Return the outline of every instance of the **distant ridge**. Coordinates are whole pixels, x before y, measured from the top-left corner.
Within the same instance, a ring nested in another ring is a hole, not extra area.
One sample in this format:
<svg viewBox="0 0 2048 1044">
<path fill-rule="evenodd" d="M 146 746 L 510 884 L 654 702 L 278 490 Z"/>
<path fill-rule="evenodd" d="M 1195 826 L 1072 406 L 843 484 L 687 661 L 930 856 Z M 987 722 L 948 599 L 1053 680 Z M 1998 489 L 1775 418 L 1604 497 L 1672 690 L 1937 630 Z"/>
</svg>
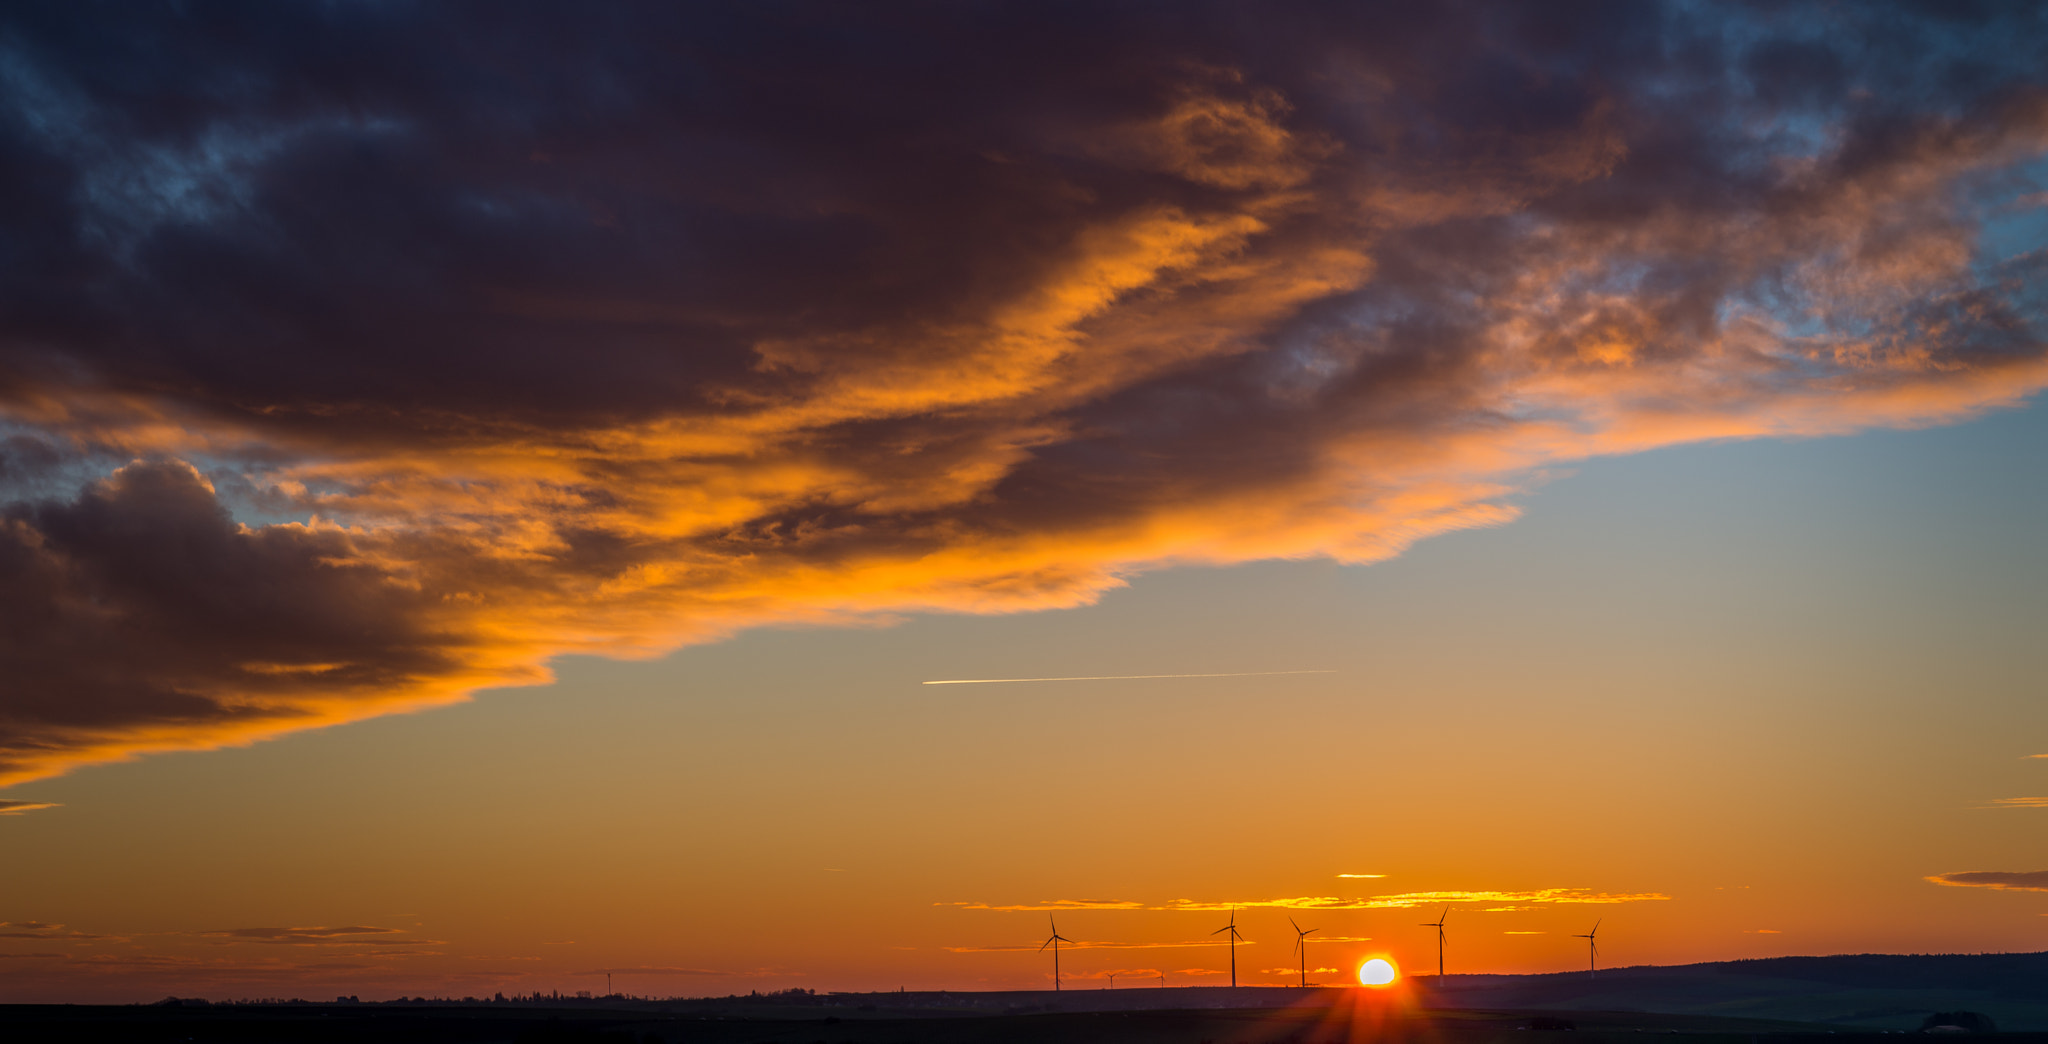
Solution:
<svg viewBox="0 0 2048 1044">
<path fill-rule="evenodd" d="M 1583 969 L 1550 973 L 1415 975 L 1407 980 L 1426 1008 L 1507 1011 L 1627 1012 L 1724 1017 L 1833 1026 L 1845 1031 L 1915 1031 L 1927 1015 L 1941 1011 L 1975 1011 L 1989 1016 L 2005 1031 L 2048 1031 L 2048 952 L 1969 954 L 1855 954 L 1758 958 L 1679 965 L 1641 965 L 1600 969 L 1596 978 Z M 1115 1011 L 1281 1007 L 1301 1002 L 1303 990 L 1278 986 L 1139 988 L 1106 990 L 1070 984 L 1066 991 L 946 991 L 820 994 L 818 1004 L 869 1004 L 898 1011 Z"/>
<path fill-rule="evenodd" d="M 1795 979 L 1882 988 L 1925 986 L 1934 981 L 1961 986 L 1983 987 L 1985 975 L 2015 978 L 2012 985 L 2048 990 L 2048 984 L 2038 981 L 2048 967 L 2048 951 L 2037 952 L 1952 954 L 1897 954 L 1871 953 L 1754 958 L 1676 965 L 1635 965 L 1601 969 L 1600 975 L 1652 977 L 1677 973 L 1718 972 L 1722 974 Z M 1444 976 L 1442 989 L 1457 991 L 1480 984 L 1588 979 L 1585 971 L 1581 969 L 1545 973 L 1455 974 Z M 1436 976 L 1414 976 L 1418 981 L 1435 984 Z"/>
<path fill-rule="evenodd" d="M 1922 1017 L 1936 1011 L 1970 1010 L 1985 1013 L 2007 1030 L 2048 1030 L 2048 952 L 1957 954 L 1855 954 L 1758 958 L 1668 966 L 1645 965 L 1604 969 L 1593 979 L 1584 971 L 1523 975 L 1460 975 L 1416 977 L 1430 1006 L 1472 1008 L 1645 1011 L 1675 1014 L 1704 1014 L 1823 1023 L 1858 1029 L 1916 1029 Z"/>
</svg>

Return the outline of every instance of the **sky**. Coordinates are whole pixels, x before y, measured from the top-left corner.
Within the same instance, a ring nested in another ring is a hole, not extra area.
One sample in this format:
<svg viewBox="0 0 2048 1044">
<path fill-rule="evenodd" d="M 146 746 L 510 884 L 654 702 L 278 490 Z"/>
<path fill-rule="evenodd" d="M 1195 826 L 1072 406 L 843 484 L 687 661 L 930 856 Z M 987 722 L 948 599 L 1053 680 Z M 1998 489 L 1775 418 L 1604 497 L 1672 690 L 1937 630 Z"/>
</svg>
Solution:
<svg viewBox="0 0 2048 1044">
<path fill-rule="evenodd" d="M 2048 949 L 2048 708 L 2048 566 L 2043 265 L 2048 262 L 2048 13 L 2033 4 L 1623 4 L 740 5 L 24 4 L 0 14 L 0 891 L 0 1002 L 602 990 L 690 996 L 762 989 L 1044 989 L 1055 917 L 1069 985 L 1227 982 L 1220 928 L 1236 911 L 1240 982 L 1288 982 L 1294 919 L 1312 935 L 1311 975 L 1342 982 L 1369 955 L 1432 971 L 1441 914 L 1451 973 L 1569 970 L 1597 922 L 1603 961 L 1627 965 L 1831 952 Z"/>
</svg>

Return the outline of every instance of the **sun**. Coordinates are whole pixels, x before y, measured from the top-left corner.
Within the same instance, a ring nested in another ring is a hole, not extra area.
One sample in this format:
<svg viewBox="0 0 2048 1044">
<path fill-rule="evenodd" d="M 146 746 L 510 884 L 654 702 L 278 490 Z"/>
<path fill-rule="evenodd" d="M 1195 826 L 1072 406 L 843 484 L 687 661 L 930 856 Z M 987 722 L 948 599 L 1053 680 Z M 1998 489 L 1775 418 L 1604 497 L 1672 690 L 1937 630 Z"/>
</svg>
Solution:
<svg viewBox="0 0 2048 1044">
<path fill-rule="evenodd" d="M 1390 985 L 1399 977 L 1395 967 L 1389 960 L 1375 957 L 1366 961 L 1359 967 L 1358 977 L 1361 984 L 1371 987 L 1382 987 Z"/>
</svg>

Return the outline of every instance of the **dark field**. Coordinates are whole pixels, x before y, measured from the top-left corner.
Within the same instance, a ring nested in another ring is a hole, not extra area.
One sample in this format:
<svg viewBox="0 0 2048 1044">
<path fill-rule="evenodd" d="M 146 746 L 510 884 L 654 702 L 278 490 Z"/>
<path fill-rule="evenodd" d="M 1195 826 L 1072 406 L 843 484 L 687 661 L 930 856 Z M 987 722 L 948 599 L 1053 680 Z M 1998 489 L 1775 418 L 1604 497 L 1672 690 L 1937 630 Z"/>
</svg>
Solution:
<svg viewBox="0 0 2048 1044">
<path fill-rule="evenodd" d="M 1996 1025 L 2012 1044 L 2048 1043 L 2048 953 L 1960 955 L 1850 955 L 1786 958 L 1556 974 L 1417 977 L 1392 990 L 1247 987 L 993 992 L 789 993 L 696 999 L 644 1000 L 614 997 L 506 1002 L 447 1002 L 207 1004 L 193 1001 L 132 1006 L 0 1005 L 0 1044 L 48 1041 L 85 1042 L 445 1042 L 465 1044 L 1084 1044 L 1113 1041 L 1140 1044 L 1647 1044 L 1645 1034 L 1693 1044 L 1882 1044 L 1921 1027 L 1933 1012 L 1972 1012 Z"/>
<path fill-rule="evenodd" d="M 1676 1036 L 1687 1044 L 1793 1044 L 1825 1037 L 1827 1044 L 1878 1044 L 1897 1035 L 1859 1034 L 1829 1036 L 1826 1027 L 1728 1018 L 1611 1013 L 1440 1011 L 1401 1013 L 1374 1004 L 1311 1004 L 1281 1009 L 1158 1010 L 1019 1014 L 865 1013 L 844 1014 L 665 1012 L 630 1003 L 569 1008 L 509 1006 L 253 1005 L 200 1008 L 55 1006 L 0 1007 L 0 1038 L 10 1042 L 335 1042 L 354 1041 L 534 1044 L 1009 1044 L 1123 1042 L 1142 1044 L 1519 1044 L 1560 1037 L 1577 1044 L 1645 1044 L 1643 1035 Z M 1541 1018 L 1570 1020 L 1577 1030 L 1567 1033 L 1524 1028 Z M 2048 1034 L 2000 1034 L 2002 1038 L 2048 1044 Z"/>
</svg>

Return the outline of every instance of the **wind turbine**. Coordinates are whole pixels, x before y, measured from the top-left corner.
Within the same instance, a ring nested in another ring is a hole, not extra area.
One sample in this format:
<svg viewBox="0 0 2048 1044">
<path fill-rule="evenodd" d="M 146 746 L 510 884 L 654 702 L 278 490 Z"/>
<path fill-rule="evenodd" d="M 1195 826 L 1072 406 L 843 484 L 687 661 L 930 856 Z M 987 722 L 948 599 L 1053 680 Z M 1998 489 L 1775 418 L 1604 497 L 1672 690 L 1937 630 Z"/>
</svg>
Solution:
<svg viewBox="0 0 2048 1044">
<path fill-rule="evenodd" d="M 1055 970 L 1055 988 L 1056 992 L 1060 990 L 1059 950 L 1058 943 L 1065 942 L 1071 944 L 1072 940 L 1066 940 L 1057 933 L 1056 920 L 1049 914 L 1049 922 L 1052 928 L 1052 934 L 1041 947 L 1039 952 L 1043 952 L 1049 945 L 1053 951 Z"/>
<path fill-rule="evenodd" d="M 1300 954 L 1301 964 L 1301 985 L 1304 989 L 1307 985 L 1305 978 L 1306 950 L 1305 941 L 1306 936 L 1320 930 L 1318 929 L 1310 929 L 1306 930 L 1300 929 L 1297 923 L 1290 916 L 1289 920 L 1291 925 L 1297 933 L 1296 947 Z"/>
<path fill-rule="evenodd" d="M 1234 949 L 1235 945 L 1242 937 L 1234 922 L 1234 907 L 1231 911 L 1230 923 L 1223 928 L 1217 929 L 1213 934 L 1229 933 L 1228 940 L 1230 948 L 1230 966 L 1231 986 L 1236 987 Z"/>
<path fill-rule="evenodd" d="M 1588 939 L 1589 944 L 1589 978 L 1597 978 L 1597 930 L 1602 919 L 1596 919 L 1596 923 L 1589 933 L 1575 935 L 1572 937 Z"/>
<path fill-rule="evenodd" d="M 1425 922 L 1421 926 L 1436 928 L 1439 946 L 1439 979 L 1444 975 L 1444 958 L 1445 936 L 1444 924 L 1447 919 L 1449 906 L 1447 906 L 1437 922 Z"/>
</svg>

